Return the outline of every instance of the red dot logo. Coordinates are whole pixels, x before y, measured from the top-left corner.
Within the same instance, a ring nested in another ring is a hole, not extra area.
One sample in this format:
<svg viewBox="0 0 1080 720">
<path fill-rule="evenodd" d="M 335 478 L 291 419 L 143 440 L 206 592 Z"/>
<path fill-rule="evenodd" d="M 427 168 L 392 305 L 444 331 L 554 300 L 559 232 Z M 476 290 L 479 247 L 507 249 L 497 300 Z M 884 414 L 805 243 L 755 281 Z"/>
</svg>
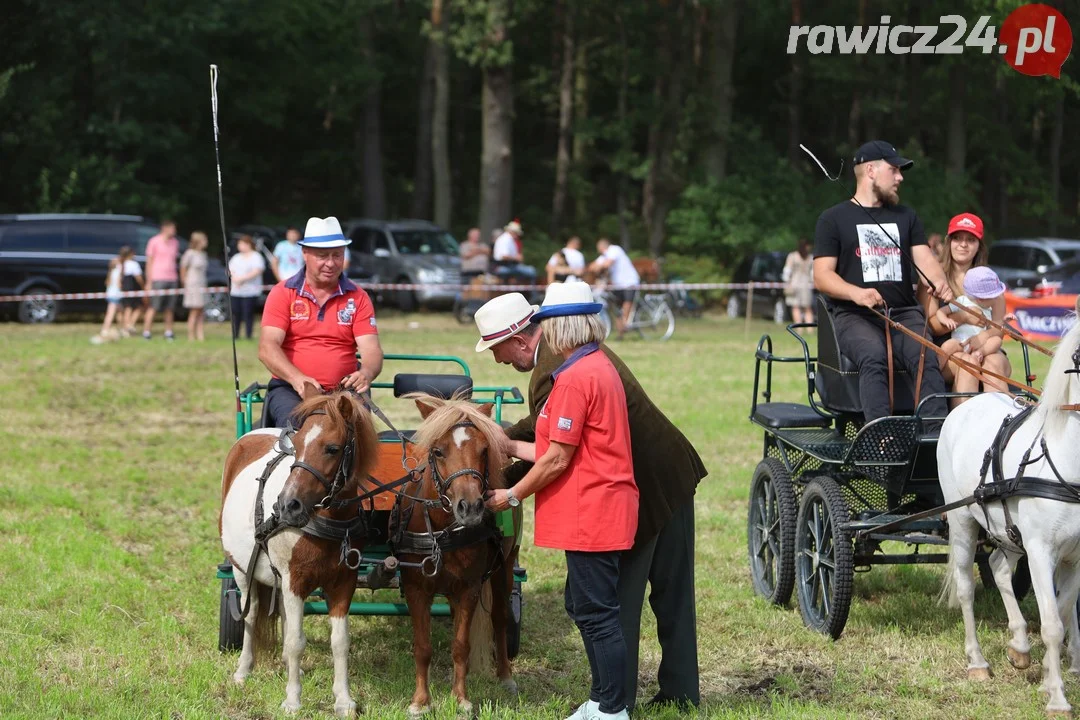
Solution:
<svg viewBox="0 0 1080 720">
<path fill-rule="evenodd" d="M 1009 65 L 1019 72 L 1031 76 L 1050 75 L 1060 79 L 1060 70 L 1071 51 L 1073 39 L 1070 25 L 1061 12 L 1050 6 L 1041 4 L 1027 4 L 1011 12 L 1002 25 L 999 40 L 999 48 Z"/>
</svg>

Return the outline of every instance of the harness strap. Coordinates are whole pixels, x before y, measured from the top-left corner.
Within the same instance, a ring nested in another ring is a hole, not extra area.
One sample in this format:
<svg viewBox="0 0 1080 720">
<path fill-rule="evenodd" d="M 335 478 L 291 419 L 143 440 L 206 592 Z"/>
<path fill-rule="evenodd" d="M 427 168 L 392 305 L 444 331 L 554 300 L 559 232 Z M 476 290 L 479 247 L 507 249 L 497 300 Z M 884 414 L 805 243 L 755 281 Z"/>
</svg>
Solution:
<svg viewBox="0 0 1080 720">
<path fill-rule="evenodd" d="M 884 330 L 885 334 L 888 378 L 889 414 L 893 416 L 894 410 L 894 366 L 893 349 L 890 324 L 891 322 L 891 308 L 886 308 L 885 316 L 886 320 Z"/>
<path fill-rule="evenodd" d="M 918 408 L 920 399 L 922 383 L 925 365 L 926 353 L 926 346 L 921 344 L 918 368 L 915 380 L 914 395 L 914 406 Z M 929 320 L 929 314 L 924 311 L 924 324 L 921 336 L 925 339 L 928 334 Z"/>
</svg>

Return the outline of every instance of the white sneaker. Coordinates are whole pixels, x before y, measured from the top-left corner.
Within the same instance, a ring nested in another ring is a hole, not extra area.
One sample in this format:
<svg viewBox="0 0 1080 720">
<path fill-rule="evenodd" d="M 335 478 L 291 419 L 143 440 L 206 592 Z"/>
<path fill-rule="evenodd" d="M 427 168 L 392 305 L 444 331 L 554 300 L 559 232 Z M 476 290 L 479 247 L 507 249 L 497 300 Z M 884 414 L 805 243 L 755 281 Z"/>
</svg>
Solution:
<svg viewBox="0 0 1080 720">
<path fill-rule="evenodd" d="M 579 706 L 575 712 L 565 720 L 591 720 L 599 715 L 599 703 L 595 701 L 589 700 Z"/>
<path fill-rule="evenodd" d="M 628 712 L 625 708 L 616 713 L 606 713 L 599 711 L 599 704 L 597 704 L 596 710 L 591 717 L 594 720 L 629 720 L 629 716 Z"/>
</svg>

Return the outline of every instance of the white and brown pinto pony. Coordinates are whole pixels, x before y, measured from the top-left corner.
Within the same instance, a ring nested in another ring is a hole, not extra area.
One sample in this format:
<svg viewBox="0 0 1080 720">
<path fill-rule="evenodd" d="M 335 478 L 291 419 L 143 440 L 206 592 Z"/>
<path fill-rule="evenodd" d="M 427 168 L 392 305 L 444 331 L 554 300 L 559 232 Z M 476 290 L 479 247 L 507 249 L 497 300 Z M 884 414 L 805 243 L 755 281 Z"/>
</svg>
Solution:
<svg viewBox="0 0 1080 720">
<path fill-rule="evenodd" d="M 1013 496 L 1004 501 L 1022 542 L 1022 548 L 1007 537 L 1006 516 L 1002 501 L 994 500 L 984 506 L 973 504 L 948 511 L 950 557 L 942 597 L 962 607 L 969 678 L 988 679 L 991 672 L 977 640 L 973 607 L 974 585 L 972 567 L 981 527 L 1000 544 L 989 560 L 1008 615 L 1011 637 L 1006 651 L 1010 662 L 1021 670 L 1031 664 L 1027 627 L 1012 589 L 1011 574 L 1020 555 L 1027 555 L 1045 649 L 1041 690 L 1048 694 L 1047 716 L 1071 716 L 1071 707 L 1064 694 L 1060 654 L 1067 624 L 1070 630 L 1070 672 L 1080 673 L 1080 649 L 1075 610 L 1080 581 L 1080 504 L 1039 497 Z M 1035 410 L 1015 431 L 1002 454 L 1003 478 L 1014 478 L 1026 452 L 1031 454 L 1022 474 L 1028 478 L 1062 479 L 1071 483 L 1080 482 L 1080 413 L 1068 407 L 1080 402 L 1080 376 L 1075 371 L 1073 355 L 1080 345 L 1080 322 L 1063 337 L 1051 363 L 1043 393 Z M 938 473 L 946 504 L 972 496 L 979 484 L 984 454 L 1006 416 L 1019 414 L 1020 406 L 1009 395 L 985 392 L 954 409 L 945 420 L 937 447 Z M 1040 450 L 1044 440 L 1049 459 Z"/>
<path fill-rule="evenodd" d="M 420 480 L 399 498 L 389 533 L 395 554 L 402 562 L 402 586 L 412 622 L 416 686 L 408 714 L 416 718 L 430 710 L 429 671 L 433 648 L 431 642 L 431 605 L 436 592 L 446 596 L 451 608 L 453 623 L 452 657 L 453 669 L 452 693 L 462 713 L 473 712 L 466 691 L 466 680 L 471 660 L 488 665 L 493 651 L 496 674 L 504 688 L 516 694 L 507 651 L 507 632 L 512 571 L 517 554 L 511 539 L 504 541 L 484 503 L 486 490 L 506 487 L 502 472 L 507 460 L 506 435 L 490 417 L 493 404 L 477 405 L 463 399 L 445 399 L 411 393 L 424 419 L 412 439 L 420 465 Z M 425 545 L 433 535 L 449 543 L 436 560 Z"/>
<path fill-rule="evenodd" d="M 334 507 L 330 500 L 356 497 L 359 478 L 366 478 L 376 458 L 378 442 L 368 411 L 352 393 L 341 392 L 305 400 L 294 413 L 301 425 L 291 437 L 292 453 L 281 458 L 266 481 L 264 493 L 265 516 L 270 516 L 272 505 L 282 527 L 266 541 L 266 553 L 261 553 L 250 577 L 246 573 L 256 548 L 255 508 L 260 476 L 288 441 L 279 429 L 254 430 L 240 438 L 227 455 L 223 476 L 220 528 L 223 547 L 233 566 L 234 577 L 245 602 L 251 603 L 244 620 L 244 642 L 234 680 L 242 684 L 250 673 L 256 656 L 275 644 L 275 618 L 269 615 L 275 589 L 280 583 L 280 610 L 283 614 L 283 657 L 289 674 L 282 708 L 292 713 L 300 710 L 300 660 L 306 641 L 302 626 L 305 598 L 321 586 L 328 604 L 334 671 L 335 713 L 351 717 L 357 708 L 349 693 L 347 670 L 349 606 L 357 583 L 357 572 L 341 562 L 342 541 L 306 535 L 301 529 L 316 516 L 341 523 L 358 516 L 357 504 Z M 355 548 L 361 545 L 363 537 L 354 540 Z"/>
</svg>

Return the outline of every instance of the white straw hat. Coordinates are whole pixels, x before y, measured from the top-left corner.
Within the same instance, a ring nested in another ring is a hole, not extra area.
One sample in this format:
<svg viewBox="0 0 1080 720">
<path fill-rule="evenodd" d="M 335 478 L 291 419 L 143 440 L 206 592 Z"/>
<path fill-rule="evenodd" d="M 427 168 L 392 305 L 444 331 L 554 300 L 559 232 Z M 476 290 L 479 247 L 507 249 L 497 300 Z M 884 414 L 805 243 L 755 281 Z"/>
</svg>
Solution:
<svg viewBox="0 0 1080 720">
<path fill-rule="evenodd" d="M 344 236 L 339 222 L 336 217 L 331 216 L 326 218 L 311 217 L 307 222 L 303 239 L 299 241 L 300 245 L 313 248 L 332 248 L 348 246 L 352 242 Z"/>
<path fill-rule="evenodd" d="M 476 346 L 476 352 L 482 352 L 516 334 L 526 327 L 538 308 L 536 305 L 531 305 L 522 293 L 510 293 L 492 298 L 475 312 L 474 320 L 481 337 Z"/>
</svg>

